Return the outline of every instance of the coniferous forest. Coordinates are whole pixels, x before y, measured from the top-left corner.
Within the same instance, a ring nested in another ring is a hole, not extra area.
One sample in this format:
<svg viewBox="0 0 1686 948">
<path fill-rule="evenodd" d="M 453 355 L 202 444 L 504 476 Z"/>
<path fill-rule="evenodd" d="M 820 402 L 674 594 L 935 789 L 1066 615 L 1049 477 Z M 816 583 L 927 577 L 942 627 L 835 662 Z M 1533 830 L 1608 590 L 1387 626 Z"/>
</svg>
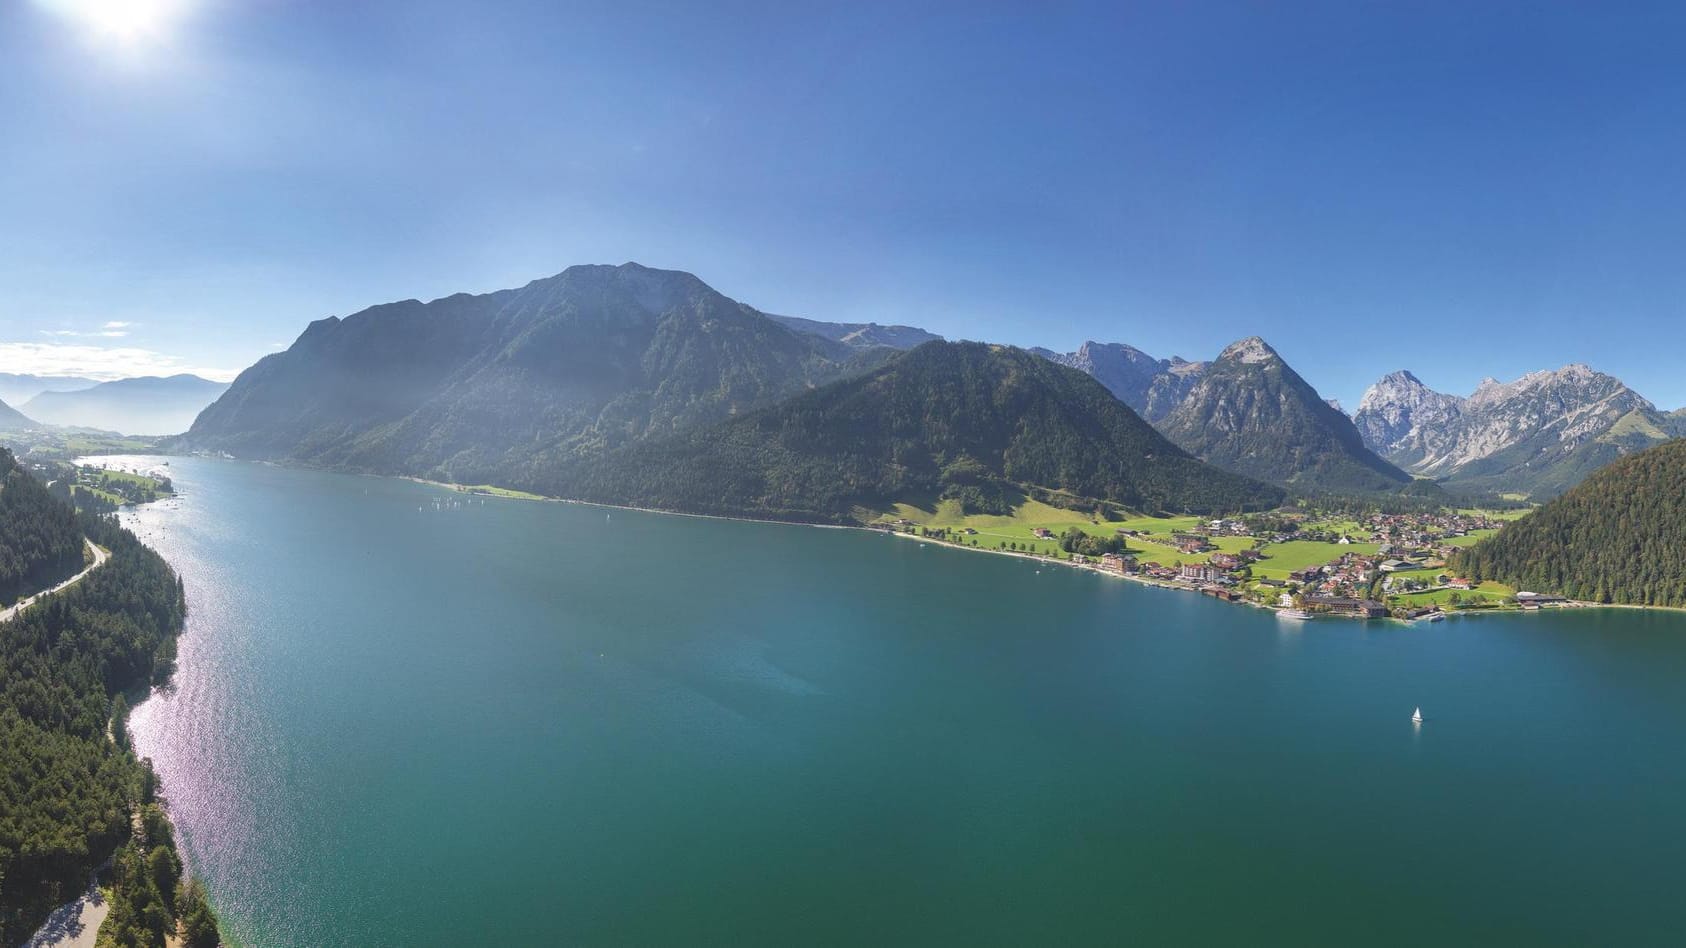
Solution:
<svg viewBox="0 0 1686 948">
<path fill-rule="evenodd" d="M 36 603 L 0 627 L 0 943 L 11 945 L 24 941 L 52 909 L 82 892 L 94 870 L 110 859 L 111 913 L 100 933 L 101 945 L 158 946 L 180 926 L 191 946 L 216 944 L 215 924 L 198 885 L 186 882 L 150 764 L 134 755 L 124 727 L 128 693 L 141 692 L 170 674 L 186 607 L 180 580 L 164 560 L 108 516 L 75 512 L 48 494 L 0 450 L 5 487 L 0 492 L 0 548 L 12 554 L 64 547 L 66 524 L 79 556 L 83 535 L 111 553 L 108 561 L 71 587 Z M 14 523 L 25 526 L 16 537 L 10 531 Z"/>
<path fill-rule="evenodd" d="M 553 479 L 531 485 L 545 492 L 596 501 L 704 513 L 848 524 L 859 507 L 882 509 L 893 502 L 956 499 L 970 512 L 1005 513 L 1027 493 L 1041 489 L 1152 511 L 1212 513 L 1266 510 L 1282 502 L 1283 490 L 1200 462 L 1172 444 L 1090 377 L 1017 348 L 932 341 L 863 376 L 823 386 L 775 406 L 679 436 L 634 444 L 599 459 L 563 467 Z"/>
<path fill-rule="evenodd" d="M 0 452 L 0 607 L 8 606 L 20 596 L 68 577 L 82 566 L 84 546 L 74 511 L 68 505 L 52 502 L 45 487 L 20 468 L 8 453 Z"/>
<path fill-rule="evenodd" d="M 1686 441 L 1677 440 L 1615 461 L 1567 493 L 1462 554 L 1454 563 L 1473 580 L 1495 579 L 1520 589 L 1603 603 L 1686 607 L 1686 506 Z"/>
</svg>

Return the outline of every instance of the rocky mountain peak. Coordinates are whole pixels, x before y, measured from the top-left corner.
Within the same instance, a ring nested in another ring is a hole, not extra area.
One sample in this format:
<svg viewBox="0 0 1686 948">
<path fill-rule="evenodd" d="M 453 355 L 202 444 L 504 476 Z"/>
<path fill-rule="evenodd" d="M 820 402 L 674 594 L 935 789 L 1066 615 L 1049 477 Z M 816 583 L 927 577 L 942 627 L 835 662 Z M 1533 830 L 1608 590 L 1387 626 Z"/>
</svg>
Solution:
<svg viewBox="0 0 1686 948">
<path fill-rule="evenodd" d="M 1485 377 L 1467 399 L 1432 391 L 1406 372 L 1390 373 L 1368 389 L 1354 419 L 1367 444 L 1390 460 L 1420 475 L 1478 480 L 1486 488 L 1504 490 L 1560 489 L 1613 452 L 1628 450 L 1633 432 L 1652 432 L 1662 438 L 1672 426 L 1656 417 L 1654 406 L 1620 381 L 1581 362 L 1555 369 L 1535 371 L 1508 382 Z"/>
<path fill-rule="evenodd" d="M 1383 412 L 1415 408 L 1437 399 L 1454 398 L 1434 391 L 1408 370 L 1398 370 L 1385 375 L 1364 391 L 1359 404 L 1359 412 Z"/>
<path fill-rule="evenodd" d="M 1222 351 L 1218 357 L 1219 361 L 1239 362 L 1253 364 L 1280 359 L 1279 355 L 1260 336 L 1251 336 L 1231 344 Z"/>
</svg>

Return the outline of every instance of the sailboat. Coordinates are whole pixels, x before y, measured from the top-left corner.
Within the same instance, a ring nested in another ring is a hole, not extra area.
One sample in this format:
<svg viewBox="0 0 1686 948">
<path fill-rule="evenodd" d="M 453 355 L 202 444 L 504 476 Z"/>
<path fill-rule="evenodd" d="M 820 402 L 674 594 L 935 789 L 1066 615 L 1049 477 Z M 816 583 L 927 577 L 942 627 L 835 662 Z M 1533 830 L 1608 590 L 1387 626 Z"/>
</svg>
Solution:
<svg viewBox="0 0 1686 948">
<path fill-rule="evenodd" d="M 1421 724 L 1424 719 L 1420 707 L 1417 707 L 1412 715 L 1411 719 L 1414 724 Z"/>
</svg>

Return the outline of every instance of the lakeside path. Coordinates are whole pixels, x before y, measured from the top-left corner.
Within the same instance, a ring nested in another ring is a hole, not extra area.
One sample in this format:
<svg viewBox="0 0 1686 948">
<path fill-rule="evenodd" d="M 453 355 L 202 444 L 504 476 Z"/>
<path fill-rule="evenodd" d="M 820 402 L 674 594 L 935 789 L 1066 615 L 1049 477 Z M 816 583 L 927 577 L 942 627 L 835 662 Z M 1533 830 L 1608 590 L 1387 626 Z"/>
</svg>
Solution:
<svg viewBox="0 0 1686 948">
<path fill-rule="evenodd" d="M 45 924 L 24 944 L 23 948 L 94 948 L 99 930 L 110 911 L 111 907 L 95 882 L 90 882 L 88 889 L 76 900 L 56 909 Z"/>
<path fill-rule="evenodd" d="M 23 610 L 42 598 L 62 591 L 78 582 L 107 561 L 110 555 L 108 551 L 104 550 L 85 538 L 84 542 L 87 548 L 93 552 L 95 561 L 80 572 L 57 585 L 20 600 L 12 606 L 4 610 L 0 610 L 0 623 L 9 620 Z"/>
</svg>

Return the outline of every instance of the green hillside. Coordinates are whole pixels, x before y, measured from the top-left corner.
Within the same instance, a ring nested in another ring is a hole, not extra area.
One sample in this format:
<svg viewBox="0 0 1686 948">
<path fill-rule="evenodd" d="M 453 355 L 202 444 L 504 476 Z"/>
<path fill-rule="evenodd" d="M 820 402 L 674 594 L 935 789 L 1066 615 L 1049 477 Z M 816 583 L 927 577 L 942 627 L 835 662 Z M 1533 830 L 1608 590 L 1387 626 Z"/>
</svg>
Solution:
<svg viewBox="0 0 1686 948">
<path fill-rule="evenodd" d="M 865 376 L 826 386 L 765 410 L 673 439 L 631 446 L 597 463 L 566 467 L 540 491 L 591 500 L 705 513 L 742 514 L 821 522 L 852 522 L 860 508 L 885 511 L 899 501 L 927 507 L 941 498 L 959 500 L 968 512 L 1006 514 L 1028 494 L 1053 492 L 1151 511 L 1190 512 L 1257 510 L 1280 503 L 1282 490 L 1206 465 L 1171 444 L 1091 377 L 1017 349 L 974 343 L 932 342 Z"/>
<path fill-rule="evenodd" d="M 1520 589 L 1606 603 L 1686 606 L 1686 511 L 1686 441 L 1670 441 L 1642 452 L 1623 457 L 1593 473 L 1578 486 L 1458 556 L 1453 565 L 1474 579 L 1496 579 Z"/>
</svg>

